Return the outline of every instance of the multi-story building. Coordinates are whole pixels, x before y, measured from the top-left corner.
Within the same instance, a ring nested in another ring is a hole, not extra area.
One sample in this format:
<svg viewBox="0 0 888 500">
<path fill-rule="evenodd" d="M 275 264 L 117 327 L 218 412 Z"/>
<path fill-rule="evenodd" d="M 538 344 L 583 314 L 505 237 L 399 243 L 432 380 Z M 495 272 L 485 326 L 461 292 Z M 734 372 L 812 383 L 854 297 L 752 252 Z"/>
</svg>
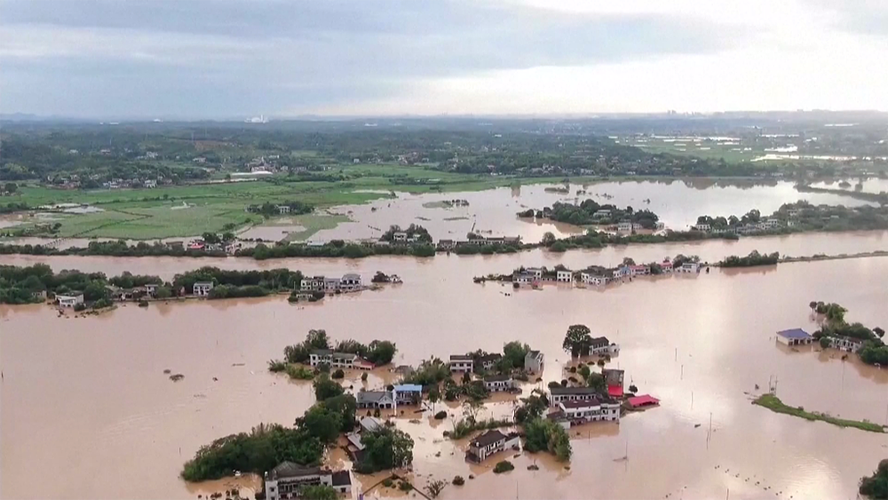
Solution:
<svg viewBox="0 0 888 500">
<path fill-rule="evenodd" d="M 483 378 L 483 382 L 486 389 L 490 392 L 505 392 L 510 391 L 515 387 L 511 376 L 507 375 L 492 375 Z"/>
<path fill-rule="evenodd" d="M 309 358 L 310 364 L 313 368 L 322 363 L 325 363 L 334 368 L 353 368 L 359 358 L 356 354 L 336 352 L 329 350 L 315 350 L 310 353 Z"/>
<path fill-rule="evenodd" d="M 598 393 L 594 388 L 586 387 L 554 387 L 550 389 L 550 396 L 549 401 L 551 407 L 558 407 L 559 404 L 563 402 L 574 401 L 587 401 L 598 397 Z"/>
<path fill-rule="evenodd" d="M 300 498 L 299 494 L 302 487 L 307 486 L 326 485 L 334 488 L 337 492 L 346 494 L 351 492 L 351 478 L 348 470 L 334 472 L 320 467 L 306 467 L 290 462 L 285 461 L 280 464 L 270 471 L 265 473 L 265 491 L 267 500 L 284 500 Z"/>
<path fill-rule="evenodd" d="M 453 373 L 472 372 L 474 363 L 472 356 L 466 355 L 451 355 L 449 359 L 450 371 Z"/>
<path fill-rule="evenodd" d="M 590 399 L 584 400 L 564 401 L 559 403 L 559 407 L 565 418 L 573 425 L 577 425 L 594 421 L 619 421 L 620 417 L 620 404 L 613 400 L 594 397 Z"/>
<path fill-rule="evenodd" d="M 507 435 L 497 430 L 490 430 L 473 439 L 470 443 L 466 455 L 466 459 L 475 462 L 480 462 L 495 454 L 517 446 L 520 440 L 518 433 L 511 433 Z"/>
</svg>

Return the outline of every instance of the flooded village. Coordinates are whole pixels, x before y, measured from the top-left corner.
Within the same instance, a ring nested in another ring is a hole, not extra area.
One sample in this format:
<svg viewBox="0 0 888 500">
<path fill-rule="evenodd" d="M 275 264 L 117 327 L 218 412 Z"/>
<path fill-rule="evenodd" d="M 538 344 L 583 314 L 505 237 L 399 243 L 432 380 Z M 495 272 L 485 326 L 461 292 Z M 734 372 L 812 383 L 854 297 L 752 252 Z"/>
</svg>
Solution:
<svg viewBox="0 0 888 500">
<path fill-rule="evenodd" d="M 46 263 L 56 272 L 64 270 L 157 276 L 164 283 L 206 264 L 224 271 L 300 270 L 300 295 L 289 301 L 278 294 L 223 300 L 154 300 L 144 308 L 131 293 L 157 293 L 148 287 L 117 290 L 122 300 L 109 312 L 81 317 L 41 305 L 0 306 L 0 364 L 3 372 L 2 455 L 18 458 L 3 461 L 3 495 L 16 498 L 206 498 L 236 491 L 242 499 L 275 488 L 282 498 L 304 481 L 330 484 L 346 498 L 422 498 L 432 483 L 443 483 L 438 498 L 573 498 L 581 490 L 586 498 L 745 498 L 854 498 L 858 482 L 884 455 L 888 436 L 774 412 L 751 402 L 771 390 L 784 404 L 851 420 L 888 424 L 888 371 L 846 354 L 840 344 L 789 343 L 777 332 L 818 329 L 822 319 L 807 307 L 812 299 L 839 303 L 848 309 L 847 318 L 871 326 L 883 325 L 888 259 L 873 257 L 743 268 L 709 268 L 702 264 L 758 250 L 794 256 L 884 251 L 888 234 L 880 230 L 605 247 L 556 253 L 541 248 L 500 255 L 374 256 L 361 259 L 287 258 L 282 259 L 2 255 L 0 264 L 22 266 Z M 330 364 L 334 381 L 357 400 L 356 427 L 328 446 L 319 469 L 279 463 L 264 475 L 242 473 L 212 481 L 187 482 L 179 474 L 200 448 L 221 437 L 252 430 L 261 423 L 289 426 L 318 403 L 313 382 L 269 371 L 268 361 L 280 358 L 282 347 L 301 342 L 311 329 L 324 329 L 332 338 L 368 344 L 382 338 L 398 346 L 392 362 L 377 366 L 359 355 L 331 350 L 314 352 L 304 363 L 309 375 L 321 364 Z M 410 467 L 360 474 L 362 433 L 382 428 L 401 431 L 414 441 Z M 528 452 L 524 429 L 514 421 L 529 400 L 544 392 L 547 398 L 542 417 L 564 429 L 573 452 L 561 462 L 552 452 Z M 437 357 L 448 370 L 435 401 L 409 374 Z M 505 344 L 516 342 L 530 347 L 519 370 L 495 371 Z M 565 346 L 565 332 L 577 324 L 588 327 L 589 350 L 576 357 Z M 517 221 L 499 233 L 529 238 L 552 223 Z M 471 416 L 478 422 L 510 422 L 451 436 Z M 190 296 L 213 293 L 214 283 L 195 281 L 184 293 Z M 447 400 L 448 386 L 484 394 L 475 405 L 465 393 Z M 60 471 L 54 476 L 35 483 L 33 470 L 43 467 Z M 509 269 L 508 280 L 470 280 Z M 470 204 L 439 209 L 446 212 L 484 205 L 469 193 Z M 336 297 L 308 306 L 319 292 Z M 381 218 L 390 211 L 364 207 L 359 208 Z M 514 469 L 494 472 L 504 460 Z M 496 244 L 497 233 L 482 233 Z M 136 453 L 140 460 L 120 461 Z M 113 461 L 117 474 L 105 471 Z"/>
</svg>

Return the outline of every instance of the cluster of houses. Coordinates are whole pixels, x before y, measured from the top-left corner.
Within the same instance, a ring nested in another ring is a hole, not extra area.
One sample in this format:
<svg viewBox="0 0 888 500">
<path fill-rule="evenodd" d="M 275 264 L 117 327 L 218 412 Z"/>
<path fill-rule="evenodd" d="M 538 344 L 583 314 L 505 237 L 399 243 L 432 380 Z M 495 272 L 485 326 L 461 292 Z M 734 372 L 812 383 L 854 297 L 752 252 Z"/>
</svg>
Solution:
<svg viewBox="0 0 888 500">
<path fill-rule="evenodd" d="M 493 369 L 495 365 L 502 357 L 498 352 L 475 357 L 467 354 L 456 354 L 449 357 L 449 366 L 451 373 L 484 373 Z M 519 389 L 510 374 L 484 374 L 481 379 L 488 392 L 510 392 Z M 534 373 L 542 373 L 544 355 L 539 351 L 532 350 L 526 354 L 524 362 L 525 370 Z"/>
<path fill-rule="evenodd" d="M 516 284 L 528 284 L 536 286 L 543 282 L 570 283 L 575 282 L 594 285 L 604 285 L 627 278 L 652 274 L 650 265 L 623 265 L 613 268 L 594 267 L 581 271 L 573 271 L 566 269 L 562 269 L 551 272 L 544 268 L 523 268 L 515 271 L 512 276 L 512 282 Z M 658 264 L 661 274 L 682 273 L 698 274 L 701 270 L 701 264 L 697 262 L 687 261 L 676 267 L 670 260 L 665 260 Z"/>
<path fill-rule="evenodd" d="M 786 226 L 790 227 L 794 226 L 796 221 L 792 220 L 785 221 L 774 218 L 769 218 L 757 223 L 749 223 L 742 225 L 735 226 L 717 227 L 714 228 L 709 224 L 702 223 L 691 226 L 692 231 L 693 230 L 715 234 L 748 234 L 767 231 L 771 231 Z"/>
<path fill-rule="evenodd" d="M 784 345 L 791 346 L 800 346 L 812 344 L 815 340 L 815 337 L 804 330 L 799 328 L 778 331 L 776 335 L 776 341 Z M 846 352 L 857 353 L 863 346 L 863 339 L 844 336 L 828 336 L 830 348 L 834 348 Z"/>
<path fill-rule="evenodd" d="M 330 278 L 322 276 L 305 277 L 301 282 L 301 290 L 305 292 L 323 291 L 324 292 L 349 292 L 363 289 L 361 275 L 354 273 L 348 273 L 339 278 Z"/>
<path fill-rule="evenodd" d="M 333 368 L 345 368 L 365 370 L 370 370 L 374 368 L 374 364 L 353 353 L 338 352 L 330 350 L 313 350 L 309 355 L 309 362 L 312 367 L 317 367 L 323 363 Z"/>
<path fill-rule="evenodd" d="M 180 242 L 168 242 L 167 244 L 171 247 L 178 247 L 183 249 L 210 252 L 223 252 L 233 254 L 237 249 L 241 248 L 241 244 L 235 241 L 225 241 L 217 243 L 209 243 L 200 238 L 190 240 L 187 244 Z"/>
<path fill-rule="evenodd" d="M 466 240 L 440 239 L 436 246 L 439 251 L 449 251 L 455 248 L 468 245 L 484 246 L 521 245 L 521 236 L 515 236 L 487 237 L 476 235 L 474 238 Z"/>
</svg>

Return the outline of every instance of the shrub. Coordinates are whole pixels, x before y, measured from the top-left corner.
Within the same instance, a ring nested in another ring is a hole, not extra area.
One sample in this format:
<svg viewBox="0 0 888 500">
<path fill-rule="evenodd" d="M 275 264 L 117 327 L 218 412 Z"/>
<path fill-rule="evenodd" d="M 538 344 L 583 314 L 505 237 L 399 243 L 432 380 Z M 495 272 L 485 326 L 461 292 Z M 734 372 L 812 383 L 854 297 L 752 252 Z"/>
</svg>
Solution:
<svg viewBox="0 0 888 500">
<path fill-rule="evenodd" d="M 343 370 L 341 369 L 337 369 L 332 373 L 331 378 L 336 379 L 340 379 L 344 378 L 345 375 Z"/>
<path fill-rule="evenodd" d="M 368 375 L 365 371 L 361 376 L 361 380 L 365 382 L 368 380 Z"/>
<path fill-rule="evenodd" d="M 140 300 L 138 303 L 138 307 L 148 307 L 149 305 L 148 301 L 146 300 Z"/>
<path fill-rule="evenodd" d="M 288 365 L 282 361 L 278 360 L 269 360 L 268 364 L 270 373 L 271 372 L 275 373 L 285 371 Z"/>
<path fill-rule="evenodd" d="M 413 488 L 412 484 L 406 481 L 401 481 L 399 484 L 398 488 L 402 491 L 408 492 L 412 490 Z"/>
<path fill-rule="evenodd" d="M 454 485 L 461 486 L 465 484 L 465 479 L 461 476 L 458 475 L 453 478 L 452 483 Z"/>
<path fill-rule="evenodd" d="M 86 305 L 82 303 L 79 303 L 74 305 L 73 310 L 76 312 L 80 312 L 86 310 Z"/>
<path fill-rule="evenodd" d="M 393 482 L 391 478 L 386 478 L 388 479 L 383 480 L 382 484 L 386 487 L 391 487 L 393 486 Z"/>
<path fill-rule="evenodd" d="M 446 418 L 447 416 L 447 412 L 442 410 L 442 411 L 437 412 L 434 416 L 434 418 L 438 420 L 442 420 Z"/>
<path fill-rule="evenodd" d="M 507 460 L 499 461 L 495 466 L 493 470 L 494 473 L 498 474 L 514 470 L 514 466 L 511 462 Z"/>
</svg>

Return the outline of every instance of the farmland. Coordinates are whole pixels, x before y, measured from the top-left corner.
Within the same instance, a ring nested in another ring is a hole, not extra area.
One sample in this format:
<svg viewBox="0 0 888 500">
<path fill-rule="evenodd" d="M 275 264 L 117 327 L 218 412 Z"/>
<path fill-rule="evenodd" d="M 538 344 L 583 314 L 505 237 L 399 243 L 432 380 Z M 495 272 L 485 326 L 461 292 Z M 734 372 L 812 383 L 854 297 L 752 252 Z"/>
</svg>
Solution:
<svg viewBox="0 0 888 500">
<path fill-rule="evenodd" d="M 364 203 L 375 199 L 391 197 L 393 191 L 413 193 L 480 190 L 518 182 L 512 178 L 444 172 L 414 166 L 382 165 L 345 165 L 336 171 L 349 175 L 348 180 L 329 182 L 316 181 L 296 182 L 283 175 L 252 181 L 164 186 L 150 189 L 63 190 L 29 183 L 21 186 L 15 198 L 33 207 L 66 203 L 87 204 L 100 208 L 99 212 L 83 214 L 59 214 L 54 221 L 62 225 L 54 236 L 138 239 L 143 240 L 195 236 L 207 231 L 236 230 L 263 223 L 263 216 L 246 212 L 245 208 L 251 204 L 280 203 L 295 200 L 310 204 L 322 209 L 340 205 Z M 327 214 L 319 213 L 291 218 L 295 224 L 305 229 L 288 234 L 288 240 L 303 240 L 320 230 L 332 228 L 349 218 Z M 538 178 L 531 182 L 556 182 L 561 178 Z M 10 231 L 28 230 L 34 223 L 26 223 Z"/>
</svg>

